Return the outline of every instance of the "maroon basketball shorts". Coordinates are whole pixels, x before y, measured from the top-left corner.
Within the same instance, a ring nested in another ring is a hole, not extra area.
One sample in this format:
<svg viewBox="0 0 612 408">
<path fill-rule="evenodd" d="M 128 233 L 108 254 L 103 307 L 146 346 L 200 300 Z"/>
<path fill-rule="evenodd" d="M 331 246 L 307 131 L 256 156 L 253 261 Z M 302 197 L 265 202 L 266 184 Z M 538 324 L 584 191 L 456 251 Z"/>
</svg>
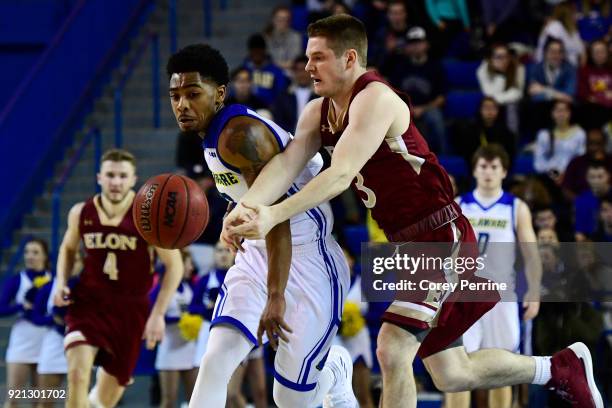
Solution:
<svg viewBox="0 0 612 408">
<path fill-rule="evenodd" d="M 476 301 L 478 294 L 471 294 L 464 292 L 455 292 L 439 298 L 423 295 L 423 299 L 397 300 L 393 301 L 382 316 L 383 321 L 396 325 L 414 333 L 424 334 L 418 354 L 422 359 L 445 349 L 454 342 L 483 315 L 492 308 L 499 299 L 497 294 L 489 294 L 484 297 L 488 301 Z M 412 242 L 428 242 L 453 243 L 457 245 L 448 245 L 448 253 L 436 256 L 469 257 L 474 257 L 478 256 L 475 234 L 468 220 L 461 214 L 455 220 L 429 232 L 419 235 Z M 480 279 L 469 273 L 459 277 L 449 276 L 448 271 L 439 273 L 447 279 L 468 279 L 472 281 Z M 466 301 L 466 296 L 470 296 L 470 301 Z M 439 253 L 440 247 L 436 247 Z"/>
<path fill-rule="evenodd" d="M 144 329 L 149 312 L 149 301 L 147 296 L 119 296 L 109 293 L 103 294 L 75 293 L 74 303 L 69 306 L 65 317 L 67 329 L 64 341 L 65 350 L 78 345 L 86 344 L 99 348 L 94 364 L 103 367 L 106 372 L 116 377 L 119 383 L 124 386 L 129 384 L 134 369 L 138 360 Z"/>
</svg>

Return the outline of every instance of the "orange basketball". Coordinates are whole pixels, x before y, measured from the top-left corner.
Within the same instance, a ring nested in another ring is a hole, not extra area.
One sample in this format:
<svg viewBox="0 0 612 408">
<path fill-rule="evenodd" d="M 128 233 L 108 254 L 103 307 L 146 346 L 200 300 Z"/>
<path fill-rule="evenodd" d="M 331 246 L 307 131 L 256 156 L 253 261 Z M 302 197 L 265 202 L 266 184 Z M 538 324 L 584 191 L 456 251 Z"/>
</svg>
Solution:
<svg viewBox="0 0 612 408">
<path fill-rule="evenodd" d="M 181 175 L 171 174 L 162 174 L 149 178 L 136 194 L 133 206 L 133 220 L 141 236 L 150 244 L 157 247 L 172 249 L 183 248 L 197 239 L 207 226 L 209 219 L 209 210 L 206 196 L 198 184 L 190 178 Z"/>
</svg>

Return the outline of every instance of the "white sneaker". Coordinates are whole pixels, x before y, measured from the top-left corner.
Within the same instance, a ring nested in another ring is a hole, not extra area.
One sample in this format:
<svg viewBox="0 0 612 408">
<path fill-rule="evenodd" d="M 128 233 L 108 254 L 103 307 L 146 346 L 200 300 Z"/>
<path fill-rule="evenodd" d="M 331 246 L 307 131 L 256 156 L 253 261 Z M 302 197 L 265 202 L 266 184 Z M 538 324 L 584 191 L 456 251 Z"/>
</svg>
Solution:
<svg viewBox="0 0 612 408">
<path fill-rule="evenodd" d="M 323 408 L 354 408 L 358 407 L 358 403 L 352 389 L 352 385 L 353 363 L 349 353 L 345 348 L 336 345 L 332 345 L 328 356 L 326 364 L 332 371 L 335 377 L 335 382 L 324 399 L 323 404 Z"/>
</svg>

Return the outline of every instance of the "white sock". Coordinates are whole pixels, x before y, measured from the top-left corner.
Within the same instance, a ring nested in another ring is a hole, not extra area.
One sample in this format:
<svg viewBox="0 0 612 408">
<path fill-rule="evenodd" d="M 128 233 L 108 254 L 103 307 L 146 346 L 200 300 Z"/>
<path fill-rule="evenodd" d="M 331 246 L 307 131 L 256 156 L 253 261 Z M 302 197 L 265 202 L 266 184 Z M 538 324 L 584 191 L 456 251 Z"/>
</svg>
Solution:
<svg viewBox="0 0 612 408">
<path fill-rule="evenodd" d="M 535 364 L 535 373 L 533 381 L 532 379 L 532 384 L 540 385 L 544 385 L 548 383 L 552 377 L 551 370 L 551 356 L 534 356 Z"/>
<path fill-rule="evenodd" d="M 190 402 L 189 407 L 199 407 L 208 406 L 221 407 L 225 406 L 227 393 L 227 386 L 234 371 L 249 353 L 253 345 L 242 332 L 232 326 L 219 325 L 211 329 L 206 352 L 202 360 Z"/>
<path fill-rule="evenodd" d="M 104 408 L 102 404 L 99 399 L 96 386 L 94 386 L 88 395 L 88 399 L 89 403 L 92 408 Z"/>
</svg>

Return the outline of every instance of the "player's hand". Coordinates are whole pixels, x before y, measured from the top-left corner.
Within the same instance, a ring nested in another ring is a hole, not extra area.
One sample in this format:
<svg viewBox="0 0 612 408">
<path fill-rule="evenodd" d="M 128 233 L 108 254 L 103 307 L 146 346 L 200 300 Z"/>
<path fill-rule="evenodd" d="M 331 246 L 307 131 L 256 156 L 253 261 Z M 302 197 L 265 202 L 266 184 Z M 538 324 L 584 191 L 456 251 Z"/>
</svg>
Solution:
<svg viewBox="0 0 612 408">
<path fill-rule="evenodd" d="M 163 315 L 155 314 L 151 314 L 147 320 L 143 336 L 143 338 L 146 342 L 147 349 L 151 350 L 155 348 L 156 343 L 162 340 L 164 336 L 165 326 L 165 321 Z"/>
<path fill-rule="evenodd" d="M 253 212 L 247 209 L 240 204 L 238 204 L 226 215 L 223 221 L 223 226 L 220 239 L 225 245 L 237 251 L 245 251 L 241 245 L 242 241 L 241 237 L 234 235 L 230 233 L 230 228 L 234 226 L 240 225 L 252 219 Z"/>
<path fill-rule="evenodd" d="M 522 305 L 524 310 L 523 316 L 523 320 L 525 320 L 525 321 L 534 319 L 537 315 L 539 313 L 540 303 L 539 301 L 523 301 Z"/>
<path fill-rule="evenodd" d="M 267 234 L 278 222 L 274 218 L 272 207 L 261 205 L 252 205 L 245 203 L 241 203 L 242 206 L 251 212 L 248 214 L 249 220 L 239 225 L 229 227 L 228 230 L 229 234 L 233 236 L 238 236 L 247 239 L 263 239 Z"/>
<path fill-rule="evenodd" d="M 60 307 L 64 307 L 69 305 L 74 302 L 70 298 L 71 293 L 70 289 L 66 286 L 58 285 L 56 290 L 53 295 L 53 302 L 54 306 Z"/>
<path fill-rule="evenodd" d="M 284 315 L 286 307 L 285 299 L 283 295 L 273 295 L 268 298 L 266 306 L 262 314 L 259 325 L 257 334 L 259 346 L 263 344 L 263 334 L 266 333 L 271 346 L 275 350 L 277 350 L 279 337 L 286 342 L 290 342 L 285 332 L 293 333 L 291 329 L 284 320 Z"/>
</svg>

